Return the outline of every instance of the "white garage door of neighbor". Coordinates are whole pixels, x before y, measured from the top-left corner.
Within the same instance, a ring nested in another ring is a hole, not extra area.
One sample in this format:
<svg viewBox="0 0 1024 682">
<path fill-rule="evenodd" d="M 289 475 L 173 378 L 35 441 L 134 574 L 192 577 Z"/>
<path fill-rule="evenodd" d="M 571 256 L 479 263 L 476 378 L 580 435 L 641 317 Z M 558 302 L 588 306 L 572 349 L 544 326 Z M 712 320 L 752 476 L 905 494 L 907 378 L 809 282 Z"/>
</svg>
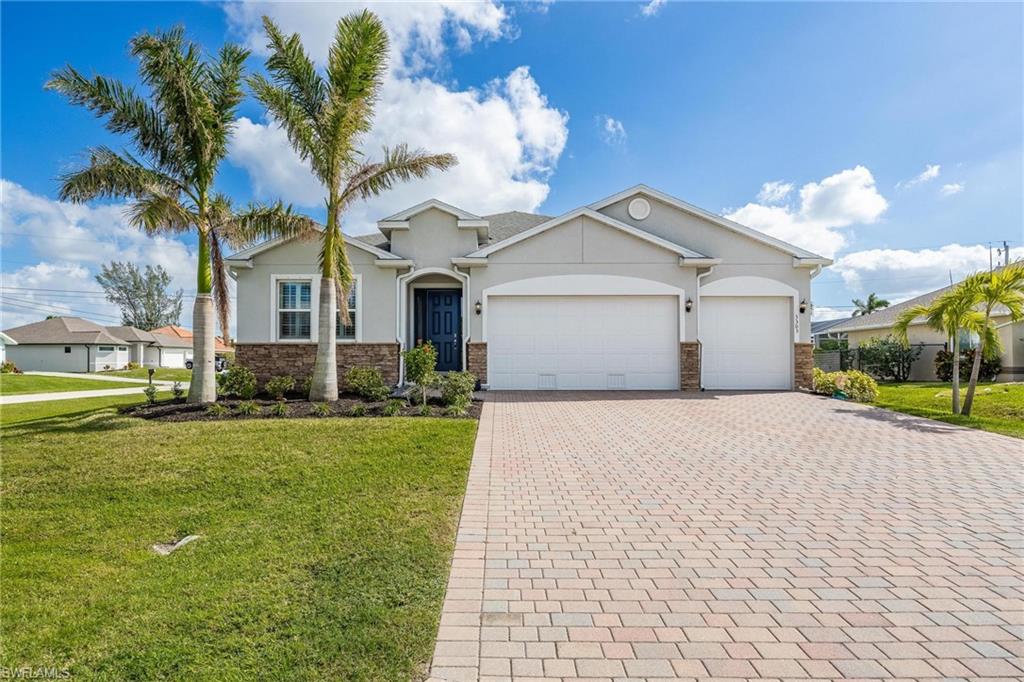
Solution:
<svg viewBox="0 0 1024 682">
<path fill-rule="evenodd" d="M 184 350 L 164 350 L 162 354 L 162 366 L 166 368 L 185 368 L 185 356 L 186 354 Z"/>
<path fill-rule="evenodd" d="M 679 385 L 678 297 L 669 296 L 518 296 L 489 298 L 488 307 L 488 371 L 490 389 L 533 390 L 677 389 Z"/>
<path fill-rule="evenodd" d="M 790 299 L 781 297 L 708 297 L 700 298 L 700 323 L 702 386 L 707 389 L 790 389 L 792 384 L 791 359 L 792 355 Z"/>
</svg>

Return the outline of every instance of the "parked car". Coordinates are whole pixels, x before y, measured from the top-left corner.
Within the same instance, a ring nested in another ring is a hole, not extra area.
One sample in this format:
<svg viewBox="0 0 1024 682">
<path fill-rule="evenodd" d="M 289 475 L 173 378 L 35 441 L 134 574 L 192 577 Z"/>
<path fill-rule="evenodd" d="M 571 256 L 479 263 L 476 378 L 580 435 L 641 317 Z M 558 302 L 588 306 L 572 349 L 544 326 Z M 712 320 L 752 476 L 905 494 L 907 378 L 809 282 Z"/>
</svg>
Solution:
<svg viewBox="0 0 1024 682">
<path fill-rule="evenodd" d="M 222 357 L 215 357 L 215 371 L 220 372 L 226 370 L 228 366 L 228 360 Z M 193 366 L 193 362 L 192 359 L 187 359 L 185 365 L 186 369 L 192 370 Z"/>
</svg>

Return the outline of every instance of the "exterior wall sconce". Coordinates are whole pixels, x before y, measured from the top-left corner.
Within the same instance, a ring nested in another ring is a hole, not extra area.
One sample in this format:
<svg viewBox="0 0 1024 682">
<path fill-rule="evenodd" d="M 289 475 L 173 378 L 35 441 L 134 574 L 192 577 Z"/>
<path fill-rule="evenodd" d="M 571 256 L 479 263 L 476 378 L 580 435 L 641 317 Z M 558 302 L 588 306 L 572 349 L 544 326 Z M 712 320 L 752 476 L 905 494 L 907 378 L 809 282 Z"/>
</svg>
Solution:
<svg viewBox="0 0 1024 682">
<path fill-rule="evenodd" d="M 476 315 L 481 315 L 482 311 L 482 305 L 481 301 L 477 300 L 474 307 Z"/>
<path fill-rule="evenodd" d="M 807 308 L 807 303 L 805 299 L 804 299 L 800 301 L 799 307 L 799 311 L 802 315 L 806 312 Z"/>
<path fill-rule="evenodd" d="M 687 298 L 685 302 L 685 311 L 687 312 L 691 312 L 693 304 L 693 302 L 691 298 Z"/>
</svg>

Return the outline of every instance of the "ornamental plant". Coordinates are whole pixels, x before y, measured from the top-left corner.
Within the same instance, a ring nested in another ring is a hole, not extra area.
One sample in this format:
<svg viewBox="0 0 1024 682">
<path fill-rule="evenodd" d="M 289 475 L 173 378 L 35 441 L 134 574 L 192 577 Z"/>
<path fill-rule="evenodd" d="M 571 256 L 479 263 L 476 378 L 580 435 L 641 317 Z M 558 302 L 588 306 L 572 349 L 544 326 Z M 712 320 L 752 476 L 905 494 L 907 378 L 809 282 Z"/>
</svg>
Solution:
<svg viewBox="0 0 1024 682">
<path fill-rule="evenodd" d="M 403 358 L 405 363 L 406 377 L 414 384 L 421 395 L 421 403 L 426 405 L 427 397 L 427 391 L 430 386 L 437 382 L 437 375 L 435 371 L 437 359 L 436 350 L 429 341 L 419 345 L 412 349 L 403 352 Z"/>
</svg>

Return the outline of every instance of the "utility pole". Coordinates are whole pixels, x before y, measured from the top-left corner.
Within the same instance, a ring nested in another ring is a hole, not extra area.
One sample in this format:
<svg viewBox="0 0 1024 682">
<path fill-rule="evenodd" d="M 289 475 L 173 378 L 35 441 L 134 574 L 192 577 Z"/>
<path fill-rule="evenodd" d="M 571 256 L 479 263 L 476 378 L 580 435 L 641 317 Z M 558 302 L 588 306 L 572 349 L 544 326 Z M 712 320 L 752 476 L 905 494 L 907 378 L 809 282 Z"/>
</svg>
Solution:
<svg viewBox="0 0 1024 682">
<path fill-rule="evenodd" d="M 1009 266 L 1010 262 L 1008 241 L 1003 240 L 1003 249 L 1002 249 L 1004 260 L 1004 267 Z"/>
</svg>

